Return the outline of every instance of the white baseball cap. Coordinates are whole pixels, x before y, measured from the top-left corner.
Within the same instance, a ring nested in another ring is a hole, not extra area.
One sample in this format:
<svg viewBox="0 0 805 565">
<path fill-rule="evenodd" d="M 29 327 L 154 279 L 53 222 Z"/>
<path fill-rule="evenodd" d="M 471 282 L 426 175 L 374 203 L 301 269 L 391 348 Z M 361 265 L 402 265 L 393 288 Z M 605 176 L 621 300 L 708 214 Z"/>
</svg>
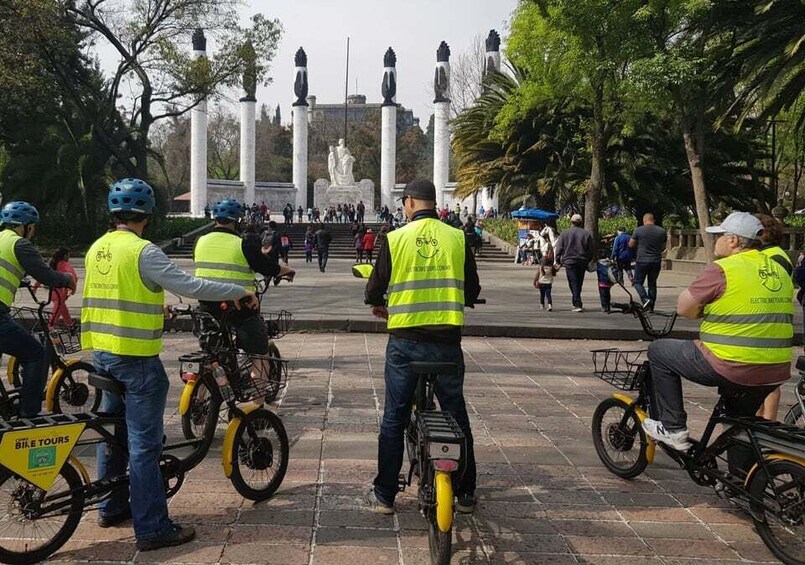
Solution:
<svg viewBox="0 0 805 565">
<path fill-rule="evenodd" d="M 753 215 L 747 212 L 733 212 L 719 225 L 709 227 L 705 228 L 708 233 L 721 234 L 727 233 L 750 239 L 759 239 L 759 233 L 764 229 L 760 220 Z"/>
<path fill-rule="evenodd" d="M 583 220 L 582 216 L 580 214 L 576 213 L 571 216 L 571 222 L 575 223 L 582 222 Z"/>
</svg>

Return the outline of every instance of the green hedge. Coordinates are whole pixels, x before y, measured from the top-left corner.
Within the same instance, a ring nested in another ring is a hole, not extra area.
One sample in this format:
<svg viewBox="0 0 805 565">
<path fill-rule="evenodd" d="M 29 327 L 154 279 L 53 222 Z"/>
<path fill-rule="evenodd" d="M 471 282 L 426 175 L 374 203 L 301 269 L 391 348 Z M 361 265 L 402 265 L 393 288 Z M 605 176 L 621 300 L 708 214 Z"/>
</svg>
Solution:
<svg viewBox="0 0 805 565">
<path fill-rule="evenodd" d="M 147 227 L 144 234 L 145 237 L 154 242 L 160 242 L 181 236 L 210 223 L 210 219 L 201 218 L 173 217 L 169 217 L 161 220 L 153 225 Z"/>
<path fill-rule="evenodd" d="M 514 245 L 518 245 L 518 235 L 517 220 L 503 219 L 483 219 L 484 228 L 510 244 Z M 636 218 L 632 217 L 620 217 L 616 218 L 603 218 L 599 220 L 599 232 L 602 236 L 616 233 L 617 227 L 624 227 L 630 233 L 637 226 Z M 557 222 L 557 226 L 560 232 L 570 227 L 570 221 L 566 218 L 560 218 Z"/>
</svg>

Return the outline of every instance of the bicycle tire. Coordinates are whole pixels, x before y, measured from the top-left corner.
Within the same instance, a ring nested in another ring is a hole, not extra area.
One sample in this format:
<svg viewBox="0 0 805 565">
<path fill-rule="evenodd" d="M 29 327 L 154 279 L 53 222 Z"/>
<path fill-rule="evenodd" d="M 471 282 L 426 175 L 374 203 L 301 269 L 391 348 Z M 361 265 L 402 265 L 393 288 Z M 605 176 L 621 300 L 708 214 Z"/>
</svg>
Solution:
<svg viewBox="0 0 805 565">
<path fill-rule="evenodd" d="M 13 388 L 17 388 L 21 386 L 20 373 L 21 368 L 18 359 L 14 356 L 10 356 L 7 366 L 7 377 L 9 385 Z"/>
<path fill-rule="evenodd" d="M 792 406 L 787 413 L 784 419 L 784 423 L 790 425 L 794 425 L 801 428 L 805 428 L 805 417 L 802 412 L 802 408 L 798 402 Z"/>
<path fill-rule="evenodd" d="M 182 432 L 186 440 L 199 439 L 199 430 L 203 436 L 212 440 L 216 431 L 222 399 L 214 394 L 206 376 L 200 376 L 196 382 L 190 398 L 190 406 L 187 412 L 181 415 Z"/>
<path fill-rule="evenodd" d="M 279 384 L 282 378 L 282 363 L 278 360 L 282 359 L 279 349 L 273 341 L 269 341 L 268 355 L 273 360 L 269 361 L 269 373 L 268 378 L 270 383 L 277 383 L 277 386 L 270 386 L 269 392 L 264 398 L 266 402 L 271 402 L 275 400 L 279 393 Z"/>
<path fill-rule="evenodd" d="M 0 562 L 26 565 L 41 562 L 59 549 L 68 541 L 80 522 L 84 508 L 84 496 L 81 490 L 82 482 L 79 474 L 71 464 L 66 462 L 60 470 L 59 475 L 63 478 L 72 494 L 69 508 L 65 522 L 45 544 L 33 550 L 18 551 L 6 548 L 5 545 L 23 537 L 19 535 L 9 537 L 5 534 L 0 535 Z M 16 479 L 20 484 L 16 489 L 29 487 L 38 488 L 4 468 L 0 468 L 0 490 L 10 480 Z M 8 504 L 20 504 L 19 498 L 11 500 Z M 2 521 L 0 521 L 0 533 L 4 530 Z M 36 525 L 36 520 L 29 522 Z M 44 517 L 39 520 L 48 519 Z"/>
<path fill-rule="evenodd" d="M 789 475 L 792 480 L 786 480 L 783 484 L 775 486 L 779 493 L 790 502 L 792 496 L 797 497 L 790 514 L 783 517 L 790 522 L 785 526 L 790 527 L 792 521 L 798 529 L 799 535 L 793 537 L 801 539 L 805 528 L 802 513 L 803 502 L 805 498 L 805 467 L 795 462 L 787 460 L 766 461 L 764 469 L 759 469 L 752 478 L 748 490 L 754 500 L 771 500 L 771 504 L 780 504 L 773 490 L 769 492 L 769 487 L 777 476 Z M 761 502 L 753 501 L 751 505 L 751 512 L 756 531 L 764 543 L 775 556 L 787 565 L 805 565 L 805 552 L 795 555 L 790 555 L 777 535 L 773 532 L 768 520 L 769 514 L 766 509 L 766 505 Z M 781 487 L 785 487 L 786 491 L 780 491 Z M 779 517 L 773 516 L 776 521 Z"/>
<path fill-rule="evenodd" d="M 102 395 L 102 391 L 94 387 L 89 387 L 87 383 L 87 374 L 81 378 L 77 377 L 77 373 L 81 371 L 88 373 L 95 372 L 95 367 L 87 362 L 79 361 L 65 367 L 59 376 L 52 401 L 52 409 L 54 413 L 66 413 L 70 414 L 97 411 L 100 406 Z"/>
<path fill-rule="evenodd" d="M 447 531 L 442 531 L 437 524 L 436 507 L 436 502 L 439 498 L 439 493 L 435 492 L 440 488 L 439 485 L 435 480 L 434 471 L 431 466 L 427 471 L 427 481 L 419 485 L 428 484 L 434 485 L 431 491 L 432 499 L 428 501 L 430 508 L 426 514 L 428 525 L 428 540 L 431 563 L 435 565 L 449 565 L 452 554 L 452 538 L 453 526 L 452 521 Z"/>
<path fill-rule="evenodd" d="M 236 491 L 246 498 L 255 501 L 267 500 L 281 485 L 287 470 L 289 451 L 289 444 L 286 431 L 280 418 L 271 411 L 264 409 L 256 409 L 246 415 L 239 423 L 232 446 L 232 474 L 230 479 Z M 270 468 L 275 471 L 266 484 L 259 487 L 251 486 L 244 475 L 245 471 L 257 471 L 262 473 Z M 274 431 L 275 438 L 257 436 L 258 431 L 266 431 Z M 279 462 L 276 461 L 279 454 Z"/>
<path fill-rule="evenodd" d="M 626 403 L 614 397 L 610 397 L 599 404 L 594 413 L 592 421 L 592 433 L 594 446 L 600 459 L 610 472 L 624 479 L 630 479 L 638 476 L 644 471 L 648 464 L 646 452 L 648 440 L 640 422 L 635 413 L 630 414 L 629 421 L 632 425 L 628 430 L 619 429 L 619 424 L 609 423 L 605 434 L 604 425 L 604 416 L 609 410 L 617 408 L 625 412 L 628 407 Z M 633 463 L 627 466 L 621 465 L 610 456 L 607 450 L 607 445 L 611 446 L 617 452 L 625 453 L 631 451 L 634 447 L 635 440 L 639 440 L 639 451 Z"/>
</svg>

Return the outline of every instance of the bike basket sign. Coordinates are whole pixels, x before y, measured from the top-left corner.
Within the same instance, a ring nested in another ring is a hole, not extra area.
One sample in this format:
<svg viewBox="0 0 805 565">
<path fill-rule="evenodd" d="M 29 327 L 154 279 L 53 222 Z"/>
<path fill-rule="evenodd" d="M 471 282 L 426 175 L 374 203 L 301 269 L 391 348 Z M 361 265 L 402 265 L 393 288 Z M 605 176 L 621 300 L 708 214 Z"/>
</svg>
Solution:
<svg viewBox="0 0 805 565">
<path fill-rule="evenodd" d="M 0 446 L 0 461 L 3 466 L 35 485 L 46 490 L 50 488 L 58 473 L 87 424 L 81 423 L 60 425 L 37 429 L 22 430 L 4 433 Z"/>
</svg>

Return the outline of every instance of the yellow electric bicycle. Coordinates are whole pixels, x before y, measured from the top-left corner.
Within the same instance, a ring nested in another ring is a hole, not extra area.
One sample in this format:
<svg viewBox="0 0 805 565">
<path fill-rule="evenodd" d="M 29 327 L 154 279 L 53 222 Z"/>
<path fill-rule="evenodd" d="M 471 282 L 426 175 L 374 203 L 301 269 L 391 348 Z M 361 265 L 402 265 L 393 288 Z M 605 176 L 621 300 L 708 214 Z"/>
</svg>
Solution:
<svg viewBox="0 0 805 565">
<path fill-rule="evenodd" d="M 733 417 L 726 409 L 747 391 L 739 387 L 719 388 L 720 397 L 701 437 L 688 451 L 677 450 L 662 443 L 656 443 L 643 431 L 642 422 L 649 416 L 653 417 L 651 372 L 642 350 L 601 349 L 593 351 L 595 375 L 622 391 L 637 391 L 637 398 L 619 392 L 600 403 L 593 414 L 592 425 L 593 442 L 598 456 L 610 472 L 624 479 L 630 479 L 640 475 L 653 460 L 658 446 L 698 484 L 713 488 L 716 494 L 747 512 L 753 521 L 758 535 L 775 556 L 785 564 L 805 564 L 805 429 L 756 417 Z M 648 337 L 659 338 L 671 332 L 676 314 L 648 313 L 635 301 L 628 304 L 612 304 L 612 309 L 636 316 Z M 715 434 L 718 424 L 725 430 Z M 799 365 L 805 366 L 805 358 L 801 357 Z"/>
</svg>

